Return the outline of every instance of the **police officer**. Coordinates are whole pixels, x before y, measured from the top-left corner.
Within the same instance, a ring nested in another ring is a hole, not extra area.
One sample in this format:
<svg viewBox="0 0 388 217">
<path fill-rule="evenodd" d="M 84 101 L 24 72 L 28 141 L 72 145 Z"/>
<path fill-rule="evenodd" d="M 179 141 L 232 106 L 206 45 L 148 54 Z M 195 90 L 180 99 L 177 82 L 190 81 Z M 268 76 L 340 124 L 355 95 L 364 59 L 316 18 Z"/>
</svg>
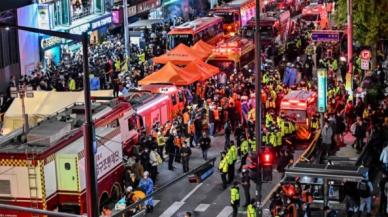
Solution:
<svg viewBox="0 0 388 217">
<path fill-rule="evenodd" d="M 221 152 L 221 159 L 219 164 L 219 168 L 218 166 L 220 172 L 222 181 L 223 189 L 226 189 L 227 185 L 227 176 L 226 178 L 228 171 L 228 164 L 226 154 L 225 152 Z"/>
<path fill-rule="evenodd" d="M 239 171 L 241 171 L 243 166 L 244 165 L 246 164 L 246 160 L 248 155 L 249 149 L 249 141 L 250 140 L 246 139 L 241 143 L 240 149 L 241 157 L 241 165 L 239 169 Z"/>
<path fill-rule="evenodd" d="M 250 196 L 250 179 L 249 172 L 245 169 L 242 170 L 242 174 L 241 183 L 243 188 L 245 200 L 245 204 L 244 207 L 247 207 L 251 199 Z"/>
<path fill-rule="evenodd" d="M 234 182 L 233 185 L 230 190 L 231 204 L 231 205 L 233 208 L 233 217 L 237 217 L 238 212 L 238 208 L 240 204 L 240 193 L 239 191 L 238 182 Z"/>
<path fill-rule="evenodd" d="M 254 205 L 255 204 L 255 200 L 253 198 L 248 205 L 247 208 L 247 217 L 256 217 L 256 209 Z"/>
<path fill-rule="evenodd" d="M 231 146 L 227 151 L 226 155 L 228 166 L 228 184 L 232 183 L 232 182 L 234 178 L 235 167 L 234 154 L 234 149 L 233 151 L 232 146 L 234 146 L 234 143 L 233 145 L 231 140 Z"/>
</svg>

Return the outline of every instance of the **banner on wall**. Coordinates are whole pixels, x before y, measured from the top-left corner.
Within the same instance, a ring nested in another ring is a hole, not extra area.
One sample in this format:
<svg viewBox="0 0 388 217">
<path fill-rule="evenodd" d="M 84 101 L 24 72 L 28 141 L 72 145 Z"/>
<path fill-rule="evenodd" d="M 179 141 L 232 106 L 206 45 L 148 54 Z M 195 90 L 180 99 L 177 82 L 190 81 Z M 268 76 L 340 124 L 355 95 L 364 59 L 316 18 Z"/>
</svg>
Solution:
<svg viewBox="0 0 388 217">
<path fill-rule="evenodd" d="M 38 27 L 41 29 L 50 29 L 50 22 L 49 9 L 49 5 L 47 5 L 41 4 L 43 5 L 38 5 Z"/>
</svg>

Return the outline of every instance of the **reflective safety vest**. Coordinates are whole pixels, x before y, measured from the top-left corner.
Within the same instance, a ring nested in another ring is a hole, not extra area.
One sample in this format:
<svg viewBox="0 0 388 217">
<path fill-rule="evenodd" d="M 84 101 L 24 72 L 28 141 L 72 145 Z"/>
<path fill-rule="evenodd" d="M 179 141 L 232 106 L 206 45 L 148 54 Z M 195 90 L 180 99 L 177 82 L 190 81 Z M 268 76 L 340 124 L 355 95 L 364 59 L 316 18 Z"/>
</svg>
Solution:
<svg viewBox="0 0 388 217">
<path fill-rule="evenodd" d="M 277 123 L 280 129 L 280 131 L 283 137 L 285 134 L 285 123 L 283 119 L 284 118 L 278 117 L 277 118 Z"/>
<path fill-rule="evenodd" d="M 296 130 L 294 124 L 292 122 L 288 122 L 289 124 L 289 133 L 292 133 Z"/>
<path fill-rule="evenodd" d="M 74 79 L 70 79 L 68 85 L 68 87 L 69 91 L 73 91 L 76 90 L 76 83 Z"/>
<path fill-rule="evenodd" d="M 314 129 L 318 129 L 319 125 L 318 124 L 318 119 L 312 119 L 311 128 Z"/>
<path fill-rule="evenodd" d="M 220 161 L 219 166 L 219 170 L 223 173 L 227 173 L 228 171 L 228 165 L 227 161 L 226 156 Z"/>
<path fill-rule="evenodd" d="M 226 160 L 228 165 L 232 165 L 234 161 L 233 162 L 233 157 L 231 152 L 230 149 L 229 150 L 225 156 Z"/>
<path fill-rule="evenodd" d="M 262 136 L 262 142 L 266 144 L 268 143 L 268 133 L 264 133 Z"/>
<path fill-rule="evenodd" d="M 237 187 L 231 187 L 230 192 L 231 199 L 231 203 L 234 204 L 235 202 L 240 200 L 239 188 Z"/>
<path fill-rule="evenodd" d="M 241 144 L 240 148 L 242 155 L 244 155 L 248 153 L 249 151 L 249 142 L 248 140 L 244 140 Z"/>
<path fill-rule="evenodd" d="M 234 145 L 232 145 L 229 150 L 230 153 L 231 151 L 231 156 L 233 161 L 237 161 L 238 156 L 237 149 Z"/>
<path fill-rule="evenodd" d="M 273 146 L 276 146 L 276 137 L 274 132 L 270 132 L 269 137 L 269 144 Z"/>
<path fill-rule="evenodd" d="M 251 204 L 250 203 L 247 207 L 247 217 L 256 217 L 256 211 L 255 207 Z"/>
<path fill-rule="evenodd" d="M 252 151 L 256 151 L 256 141 L 252 140 L 248 140 L 251 150 Z"/>
<path fill-rule="evenodd" d="M 273 121 L 272 116 L 271 115 L 267 113 L 265 119 L 266 128 L 267 127 L 269 127 L 270 123 L 274 122 Z"/>
<path fill-rule="evenodd" d="M 276 146 L 281 146 L 282 144 L 282 135 L 281 131 L 277 131 L 279 132 L 276 132 Z"/>
</svg>

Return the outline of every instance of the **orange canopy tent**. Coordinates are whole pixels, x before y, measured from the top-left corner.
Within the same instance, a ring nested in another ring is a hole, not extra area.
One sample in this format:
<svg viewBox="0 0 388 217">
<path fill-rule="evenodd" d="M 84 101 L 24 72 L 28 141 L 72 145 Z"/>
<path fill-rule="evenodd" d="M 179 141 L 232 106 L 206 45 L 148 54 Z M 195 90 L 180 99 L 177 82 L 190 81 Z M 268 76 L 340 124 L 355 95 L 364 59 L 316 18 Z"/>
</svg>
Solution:
<svg viewBox="0 0 388 217">
<path fill-rule="evenodd" d="M 139 82 L 140 85 L 146 85 L 158 83 L 171 83 L 175 85 L 182 86 L 189 85 L 202 78 L 200 74 L 196 74 L 190 73 L 183 69 L 177 66 L 176 66 L 170 62 L 167 62 L 160 70 L 153 73 L 141 80 Z"/>
<path fill-rule="evenodd" d="M 186 65 L 191 62 L 197 59 L 205 60 L 209 55 L 201 52 L 200 51 L 196 51 L 182 43 L 178 45 L 178 46 L 164 54 L 160 56 L 153 58 L 153 62 L 156 64 L 165 64 L 168 62 L 172 62 L 173 64 L 180 65 Z"/>
<path fill-rule="evenodd" d="M 211 45 L 207 43 L 202 40 L 200 40 L 192 46 L 192 50 L 193 49 L 200 52 L 207 54 L 209 57 L 210 55 L 211 54 L 214 47 L 214 46 Z"/>
<path fill-rule="evenodd" d="M 204 61 L 199 60 L 195 60 L 187 65 L 188 66 L 184 67 L 184 70 L 193 74 L 197 74 L 201 75 L 201 79 L 202 81 L 207 79 L 213 76 L 218 73 L 220 72 L 219 68 L 203 62 Z"/>
</svg>

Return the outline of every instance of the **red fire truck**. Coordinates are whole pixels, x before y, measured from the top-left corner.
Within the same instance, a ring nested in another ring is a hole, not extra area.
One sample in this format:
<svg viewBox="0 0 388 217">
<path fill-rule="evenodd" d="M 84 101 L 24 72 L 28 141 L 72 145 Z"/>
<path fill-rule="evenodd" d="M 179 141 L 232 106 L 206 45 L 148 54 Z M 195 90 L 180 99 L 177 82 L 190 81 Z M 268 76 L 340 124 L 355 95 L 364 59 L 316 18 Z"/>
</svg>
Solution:
<svg viewBox="0 0 388 217">
<path fill-rule="evenodd" d="M 203 40 L 210 44 L 216 44 L 219 39 L 223 37 L 223 28 L 222 30 L 223 23 L 223 19 L 219 17 L 202 17 L 191 21 L 187 22 L 179 26 L 173 27 L 168 34 L 167 49 L 173 49 L 181 43 L 183 43 L 188 46 L 192 46 L 193 45 L 200 40 Z"/>
<path fill-rule="evenodd" d="M 292 30 L 292 24 L 290 14 L 288 10 L 286 11 L 280 11 L 272 12 L 274 11 L 267 12 L 262 14 L 260 18 L 260 30 L 261 40 L 264 46 L 266 46 L 274 43 L 277 41 L 282 44 L 287 40 L 288 35 Z M 249 37 L 254 37 L 255 21 L 255 17 L 249 21 L 245 34 Z"/>
<path fill-rule="evenodd" d="M 133 107 L 136 113 L 136 125 L 139 129 L 144 128 L 146 131 L 146 133 L 151 133 L 152 127 L 156 124 L 164 125 L 167 121 L 171 121 L 175 115 L 174 111 L 180 111 L 173 108 L 178 109 L 176 106 L 179 99 L 176 95 L 171 96 L 167 94 L 145 91 L 132 91 L 127 95 L 122 97 L 123 100 L 130 103 Z"/>
<path fill-rule="evenodd" d="M 317 29 L 327 29 L 329 20 L 328 19 L 328 14 L 327 10 L 325 6 L 321 4 L 311 4 L 307 6 L 302 10 L 302 15 L 301 19 L 305 22 L 309 24 L 314 24 L 316 30 Z"/>
<path fill-rule="evenodd" d="M 0 139 L 0 179 L 1 185 L 0 198 L 2 202 L 20 206 L 82 214 L 86 212 L 86 189 L 84 147 L 82 125 L 84 121 L 84 110 L 82 104 L 74 104 L 41 122 L 24 135 L 21 130 L 17 130 Z M 131 152 L 131 145 L 137 142 L 138 136 L 135 126 L 132 125 L 135 112 L 128 103 L 120 102 L 114 105 L 109 105 L 101 103 L 92 103 L 92 110 L 95 127 L 96 164 L 98 184 L 98 196 L 100 205 L 119 198 L 122 191 L 122 176 L 124 171 L 123 154 Z M 28 213 L 21 214 L 6 210 L 0 210 L 0 216 L 34 216 Z"/>
<path fill-rule="evenodd" d="M 297 131 L 297 135 L 298 139 L 309 139 L 311 134 L 309 130 L 311 125 L 311 120 L 317 111 L 317 96 L 315 92 L 302 90 L 295 90 L 297 91 L 292 91 L 285 96 L 282 100 L 280 104 L 280 112 L 285 114 L 285 116 L 293 120 L 296 125 Z"/>
<path fill-rule="evenodd" d="M 225 33 L 233 35 L 239 32 L 240 28 L 246 25 L 251 18 L 255 17 L 256 13 L 255 9 L 256 5 L 255 0 L 234 0 L 224 4 L 209 11 L 209 16 L 217 16 L 222 17 L 224 22 L 223 27 Z"/>
<path fill-rule="evenodd" d="M 232 71 L 239 68 L 251 63 L 254 59 L 254 53 L 255 49 L 254 45 L 252 41 L 248 39 L 235 36 L 220 43 L 214 48 L 212 53 L 209 57 L 207 62 L 213 65 L 218 67 L 224 71 Z"/>
</svg>

